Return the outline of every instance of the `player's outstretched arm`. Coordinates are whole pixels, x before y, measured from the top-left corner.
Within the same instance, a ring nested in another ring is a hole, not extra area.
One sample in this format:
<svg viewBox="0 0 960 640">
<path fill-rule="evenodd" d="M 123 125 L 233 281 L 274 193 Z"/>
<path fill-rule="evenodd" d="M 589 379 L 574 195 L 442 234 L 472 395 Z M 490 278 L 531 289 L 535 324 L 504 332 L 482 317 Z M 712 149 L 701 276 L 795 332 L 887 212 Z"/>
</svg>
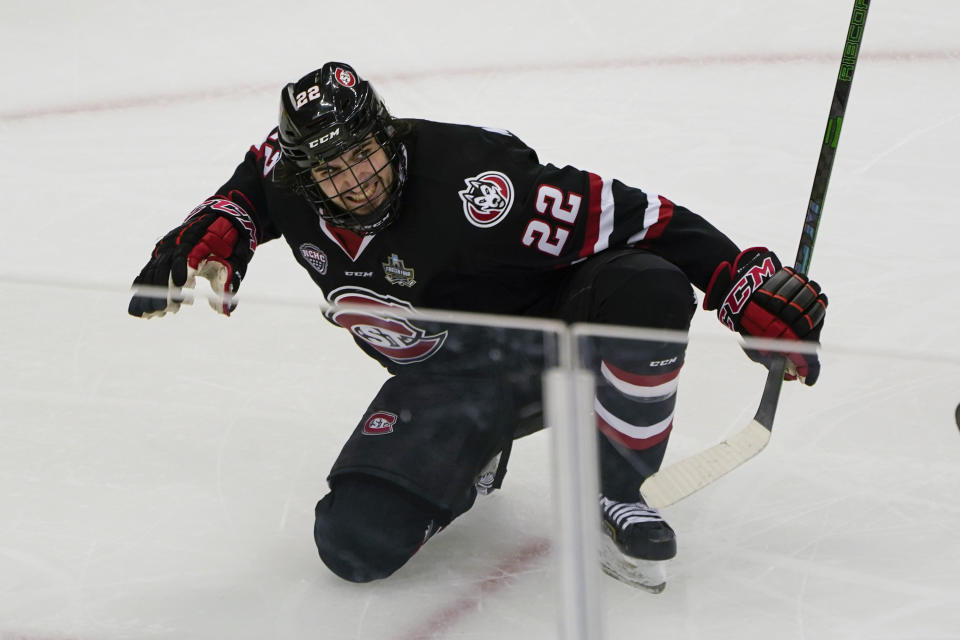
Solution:
<svg viewBox="0 0 960 640">
<path fill-rule="evenodd" d="M 725 325 L 747 337 L 795 340 L 818 342 L 828 302 L 819 285 L 788 267 L 782 267 L 775 254 L 764 248 L 758 247 L 742 251 L 732 263 L 725 262 L 716 269 L 707 289 L 704 304 L 706 310 L 717 310 L 718 317 Z M 820 364 L 816 353 L 789 353 L 787 357 L 786 379 L 800 378 L 806 385 L 813 385 L 819 376 Z M 767 365 L 770 361 L 770 353 L 746 349 L 748 356 Z"/>
<path fill-rule="evenodd" d="M 233 201 L 213 197 L 196 209 L 183 224 L 169 232 L 156 244 L 150 259 L 133 282 L 134 293 L 127 310 L 133 316 L 148 318 L 177 312 L 184 301 L 181 290 L 185 287 L 194 288 L 196 276 L 208 279 L 216 297 L 209 302 L 216 311 L 228 315 L 237 306 L 231 297 L 237 291 L 257 244 L 254 224 L 249 215 Z M 166 297 L 155 293 L 166 289 Z"/>
</svg>

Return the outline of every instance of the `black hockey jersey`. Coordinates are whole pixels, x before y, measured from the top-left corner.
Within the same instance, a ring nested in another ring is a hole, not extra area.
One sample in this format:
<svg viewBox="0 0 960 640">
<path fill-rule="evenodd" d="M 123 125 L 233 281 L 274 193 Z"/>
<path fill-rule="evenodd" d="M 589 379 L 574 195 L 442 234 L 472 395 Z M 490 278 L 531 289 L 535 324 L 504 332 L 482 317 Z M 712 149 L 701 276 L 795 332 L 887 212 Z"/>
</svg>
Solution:
<svg viewBox="0 0 960 640">
<path fill-rule="evenodd" d="M 278 187 L 270 177 L 280 157 L 276 130 L 249 151 L 233 175 L 204 206 L 238 209 L 249 216 L 256 243 L 284 237 L 300 264 L 333 304 L 371 304 L 404 309 L 427 308 L 548 317 L 556 287 L 570 266 L 606 249 L 634 246 L 656 253 L 679 267 L 696 287 L 704 290 L 717 265 L 738 255 L 737 245 L 701 217 L 665 198 L 583 170 L 540 163 L 535 152 L 508 131 L 408 119 L 404 143 L 408 159 L 408 172 L 397 220 L 374 236 L 362 236 L 327 224 L 295 195 Z M 444 336 L 406 323 L 383 323 L 346 312 L 330 318 L 351 331 L 362 348 L 393 370 L 402 365 L 427 360 L 443 348 Z"/>
</svg>

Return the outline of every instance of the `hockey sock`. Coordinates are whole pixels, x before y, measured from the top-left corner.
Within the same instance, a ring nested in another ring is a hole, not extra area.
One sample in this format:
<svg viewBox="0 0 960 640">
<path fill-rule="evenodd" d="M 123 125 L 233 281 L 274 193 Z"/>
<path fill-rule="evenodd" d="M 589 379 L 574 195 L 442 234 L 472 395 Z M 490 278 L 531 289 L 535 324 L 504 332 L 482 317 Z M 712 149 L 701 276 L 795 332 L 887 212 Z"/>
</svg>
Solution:
<svg viewBox="0 0 960 640">
<path fill-rule="evenodd" d="M 604 358 L 601 363 L 595 400 L 596 422 L 601 435 L 599 443 L 602 493 L 612 499 L 631 502 L 636 501 L 640 483 L 659 469 L 673 425 L 679 375 L 683 362 L 684 345 L 668 344 L 661 347 L 644 359 Z"/>
</svg>

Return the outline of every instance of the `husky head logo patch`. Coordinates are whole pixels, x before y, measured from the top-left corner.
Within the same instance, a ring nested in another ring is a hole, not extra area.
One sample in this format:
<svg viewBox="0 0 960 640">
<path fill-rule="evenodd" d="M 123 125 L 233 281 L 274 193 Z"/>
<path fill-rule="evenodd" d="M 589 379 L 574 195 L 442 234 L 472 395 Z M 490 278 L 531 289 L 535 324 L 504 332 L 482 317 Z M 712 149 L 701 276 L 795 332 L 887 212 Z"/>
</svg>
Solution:
<svg viewBox="0 0 960 640">
<path fill-rule="evenodd" d="M 495 171 L 486 171 L 474 177 L 465 179 L 466 188 L 458 192 L 463 204 L 463 209 L 468 221 L 473 225 L 482 228 L 492 227 L 506 217 L 513 203 L 514 189 L 510 179 L 502 173 Z"/>
<path fill-rule="evenodd" d="M 313 244 L 305 243 L 300 245 L 299 249 L 302 256 L 312 268 L 322 275 L 326 274 L 328 263 L 328 259 L 325 253 Z"/>
</svg>

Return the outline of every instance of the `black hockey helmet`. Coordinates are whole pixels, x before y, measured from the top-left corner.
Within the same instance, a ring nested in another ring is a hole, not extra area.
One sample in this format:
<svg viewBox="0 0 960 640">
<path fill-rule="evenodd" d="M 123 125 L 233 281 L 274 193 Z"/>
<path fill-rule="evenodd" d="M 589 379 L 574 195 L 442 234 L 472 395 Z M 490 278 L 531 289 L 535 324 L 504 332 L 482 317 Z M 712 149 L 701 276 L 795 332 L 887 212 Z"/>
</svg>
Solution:
<svg viewBox="0 0 960 640">
<path fill-rule="evenodd" d="M 359 76 L 351 66 L 338 62 L 329 62 L 294 83 L 287 84 L 281 95 L 279 119 L 279 141 L 283 155 L 274 173 L 274 181 L 305 199 L 321 218 L 333 225 L 364 235 L 376 233 L 394 220 L 406 174 L 406 155 L 393 120 L 373 87 Z"/>
</svg>

